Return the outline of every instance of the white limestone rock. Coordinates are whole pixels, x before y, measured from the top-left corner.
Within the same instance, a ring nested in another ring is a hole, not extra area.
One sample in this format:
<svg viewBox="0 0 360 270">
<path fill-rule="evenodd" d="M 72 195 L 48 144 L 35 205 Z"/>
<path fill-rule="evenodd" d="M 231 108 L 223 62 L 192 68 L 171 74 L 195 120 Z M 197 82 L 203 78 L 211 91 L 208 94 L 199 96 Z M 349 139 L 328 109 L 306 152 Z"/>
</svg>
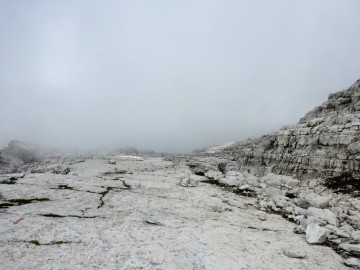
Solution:
<svg viewBox="0 0 360 270">
<path fill-rule="evenodd" d="M 307 211 L 307 217 L 312 217 L 316 219 L 316 221 L 320 222 L 322 224 L 330 224 L 336 226 L 338 225 L 338 221 L 336 216 L 333 212 L 328 209 L 321 209 L 313 207 L 309 207 Z"/>
<path fill-rule="evenodd" d="M 360 244 L 354 244 L 342 243 L 344 244 L 340 244 L 338 247 L 338 248 L 348 251 L 356 252 L 360 252 Z"/>
<path fill-rule="evenodd" d="M 305 196 L 305 200 L 313 207 L 318 208 L 327 208 L 332 197 L 330 196 L 321 196 L 314 193 L 310 193 Z"/>
<path fill-rule="evenodd" d="M 356 258 L 349 258 L 345 260 L 344 259 L 344 264 L 348 266 L 360 268 L 360 260 Z"/>
<path fill-rule="evenodd" d="M 289 269 L 289 263 L 298 259 L 285 257 L 302 257 L 301 250 L 306 251 L 306 260 L 290 265 L 295 270 L 310 269 L 315 270 L 332 269 L 347 270 L 340 256 L 328 248 L 310 246 L 303 240 L 303 236 L 292 233 L 295 225 L 274 214 L 266 214 L 262 217 L 257 205 L 263 200 L 268 200 L 272 207 L 276 208 L 272 199 L 268 197 L 261 199 L 240 196 L 227 189 L 201 182 L 197 188 L 185 188 L 178 184 L 189 171 L 184 168 L 174 168 L 172 162 L 150 158 L 143 160 L 128 158 L 121 160 L 116 157 L 118 171 L 132 172 L 132 174 L 117 174 L 106 160 L 114 156 L 108 156 L 103 159 L 88 159 L 81 163 L 75 163 L 69 167 L 72 173 L 65 175 L 48 173 L 38 174 L 28 174 L 11 184 L 0 184 L 2 203 L 15 203 L 17 199 L 44 199 L 21 205 L 15 205 L 2 209 L 0 216 L 0 253 L 1 269 L 57 269 L 65 267 L 71 269 L 211 269 Z M 285 246 L 298 247 L 299 251 L 290 250 L 282 251 Z M 231 212 L 228 205 L 235 205 Z M 190 180 L 195 176 L 191 173 Z M 106 174 L 109 170 L 114 173 Z"/>
<path fill-rule="evenodd" d="M 281 189 L 273 187 L 267 187 L 265 191 L 265 195 L 270 198 L 274 198 L 279 196 L 283 196 L 284 195 L 284 191 L 281 190 Z"/>
<path fill-rule="evenodd" d="M 326 228 L 334 235 L 331 237 L 336 238 L 338 237 L 343 238 L 349 238 L 351 237 L 350 234 L 333 225 L 332 225 L 329 224 L 324 227 Z"/>
<path fill-rule="evenodd" d="M 321 244 L 325 242 L 328 236 L 328 230 L 314 223 L 310 224 L 309 224 L 306 229 L 306 241 L 310 244 Z"/>
<path fill-rule="evenodd" d="M 351 238 L 355 241 L 360 242 L 360 231 L 356 230 L 358 231 L 353 231 L 351 234 Z"/>
<path fill-rule="evenodd" d="M 297 246 L 287 246 L 283 248 L 283 250 L 284 254 L 289 257 L 292 258 L 302 259 L 306 257 L 306 253 L 305 250 Z"/>
</svg>

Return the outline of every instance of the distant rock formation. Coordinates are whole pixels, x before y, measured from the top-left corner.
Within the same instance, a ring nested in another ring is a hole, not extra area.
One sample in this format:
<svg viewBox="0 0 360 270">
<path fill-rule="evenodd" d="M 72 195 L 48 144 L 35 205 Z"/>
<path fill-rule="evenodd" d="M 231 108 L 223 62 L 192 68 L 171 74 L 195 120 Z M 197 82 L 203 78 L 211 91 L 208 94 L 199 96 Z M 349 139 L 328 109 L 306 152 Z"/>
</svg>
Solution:
<svg viewBox="0 0 360 270">
<path fill-rule="evenodd" d="M 17 158 L 26 164 L 27 163 L 31 163 L 36 161 L 40 161 L 39 150 L 37 146 L 33 144 L 16 140 L 11 140 L 13 141 L 10 141 L 7 148 L 5 148 L 5 152 L 6 152 L 10 155 Z"/>
<path fill-rule="evenodd" d="M 38 161 L 42 160 L 41 159 L 39 155 L 38 148 L 38 147 L 32 144 L 15 140 L 11 140 L 13 141 L 10 141 L 7 147 L 0 151 L 0 165 L 13 165 L 17 166 L 19 165 L 26 164 Z"/>
<path fill-rule="evenodd" d="M 264 170 L 278 174 L 291 175 L 301 179 L 315 177 L 328 177 L 346 175 L 350 174 L 354 177 L 360 177 L 360 79 L 348 89 L 330 95 L 328 101 L 306 114 L 295 126 L 286 126 L 274 134 L 266 135 L 258 139 L 237 143 L 209 155 L 226 158 L 233 161 L 230 166 L 247 167 L 259 173 Z"/>
</svg>

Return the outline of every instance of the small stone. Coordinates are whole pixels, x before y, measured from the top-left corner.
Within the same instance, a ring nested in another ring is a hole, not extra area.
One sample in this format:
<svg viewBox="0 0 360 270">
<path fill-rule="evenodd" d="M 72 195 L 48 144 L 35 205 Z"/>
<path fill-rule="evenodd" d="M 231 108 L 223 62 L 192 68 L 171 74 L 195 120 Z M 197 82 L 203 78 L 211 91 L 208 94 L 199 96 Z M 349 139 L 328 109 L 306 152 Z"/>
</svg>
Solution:
<svg viewBox="0 0 360 270">
<path fill-rule="evenodd" d="M 308 217 L 311 216 L 318 220 L 320 222 L 324 224 L 326 224 L 327 223 L 332 225 L 337 226 L 338 221 L 336 216 L 333 212 L 328 209 L 322 209 L 311 207 L 307 210 L 307 215 Z"/>
<path fill-rule="evenodd" d="M 335 226 L 329 224 L 325 226 L 333 235 L 333 237 L 338 236 L 336 237 L 346 238 L 350 238 L 350 235 L 344 231 L 339 228 L 338 228 Z"/>
<path fill-rule="evenodd" d="M 320 244 L 325 242 L 327 238 L 328 234 L 328 230 L 314 223 L 312 223 L 308 225 L 306 229 L 306 241 L 310 244 Z"/>
<path fill-rule="evenodd" d="M 295 207 L 294 210 L 295 213 L 301 215 L 306 215 L 307 211 L 306 209 L 299 207 Z"/>
<path fill-rule="evenodd" d="M 294 201 L 295 205 L 299 207 L 300 208 L 306 209 L 306 208 L 310 207 L 310 205 L 307 200 L 306 200 L 303 198 L 295 198 Z"/>
<path fill-rule="evenodd" d="M 264 221 L 268 220 L 267 219 L 267 214 L 263 212 L 259 214 L 258 213 L 259 220 Z"/>
<path fill-rule="evenodd" d="M 310 188 L 314 188 L 317 184 L 317 180 L 315 179 L 309 181 L 309 186 Z"/>
<path fill-rule="evenodd" d="M 247 184 L 241 186 L 240 185 L 239 190 L 246 190 L 250 189 L 250 186 Z"/>
<path fill-rule="evenodd" d="M 337 247 L 339 248 L 347 251 L 360 252 L 360 244 L 351 244 L 343 243 L 345 244 L 341 244 Z"/>
<path fill-rule="evenodd" d="M 350 258 L 344 261 L 344 263 L 345 265 L 353 267 L 360 267 L 360 260 L 356 258 Z"/>
<path fill-rule="evenodd" d="M 339 238 L 335 238 L 337 239 L 330 239 L 329 241 L 337 245 L 341 244 L 342 242 L 343 241 Z"/>
<path fill-rule="evenodd" d="M 219 206 L 215 205 L 217 206 L 212 206 L 211 209 L 213 212 L 218 212 L 219 213 L 223 212 L 223 208 Z"/>
<path fill-rule="evenodd" d="M 302 234 L 305 233 L 305 230 L 303 226 L 299 225 L 294 228 L 294 233 L 298 234 Z"/>
<path fill-rule="evenodd" d="M 285 255 L 291 258 L 295 258 L 302 259 L 306 257 L 306 254 L 304 250 L 303 250 L 298 247 L 292 246 L 288 246 L 283 249 Z"/>
<path fill-rule="evenodd" d="M 305 200 L 312 206 L 318 208 L 325 208 L 329 206 L 329 201 L 330 203 L 331 196 L 321 196 L 314 193 L 310 193 L 305 196 Z"/>
<path fill-rule="evenodd" d="M 351 236 L 353 240 L 358 241 L 360 241 L 360 231 L 355 231 L 353 232 L 352 232 Z"/>
<path fill-rule="evenodd" d="M 114 165 L 116 165 L 116 160 L 110 159 L 112 160 L 108 160 L 108 163 Z"/>
</svg>

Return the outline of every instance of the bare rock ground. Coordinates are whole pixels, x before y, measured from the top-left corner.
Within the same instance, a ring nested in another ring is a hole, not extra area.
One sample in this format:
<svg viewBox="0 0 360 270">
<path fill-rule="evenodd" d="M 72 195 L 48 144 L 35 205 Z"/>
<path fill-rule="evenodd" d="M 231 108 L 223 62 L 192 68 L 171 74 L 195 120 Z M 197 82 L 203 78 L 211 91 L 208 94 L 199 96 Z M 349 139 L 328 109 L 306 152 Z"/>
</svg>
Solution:
<svg viewBox="0 0 360 270">
<path fill-rule="evenodd" d="M 350 269 L 344 263 L 344 259 L 329 247 L 318 245 L 311 245 L 306 242 L 305 234 L 297 234 L 293 231 L 297 226 L 278 215 L 261 211 L 257 206 L 257 197 L 240 196 L 230 191 L 226 188 L 203 182 L 204 177 L 195 175 L 187 166 L 180 165 L 176 166 L 171 162 L 154 158 L 144 159 L 116 156 L 109 161 L 105 159 L 87 159 L 69 166 L 70 171 L 64 174 L 44 169 L 42 173 L 8 174 L 0 176 L 0 260 L 2 269 L 322 269 Z M 356 258 L 347 260 L 347 265 L 356 266 Z M 315 203 L 326 204 L 326 200 L 310 198 Z M 235 178 L 229 174 L 228 180 Z"/>
</svg>

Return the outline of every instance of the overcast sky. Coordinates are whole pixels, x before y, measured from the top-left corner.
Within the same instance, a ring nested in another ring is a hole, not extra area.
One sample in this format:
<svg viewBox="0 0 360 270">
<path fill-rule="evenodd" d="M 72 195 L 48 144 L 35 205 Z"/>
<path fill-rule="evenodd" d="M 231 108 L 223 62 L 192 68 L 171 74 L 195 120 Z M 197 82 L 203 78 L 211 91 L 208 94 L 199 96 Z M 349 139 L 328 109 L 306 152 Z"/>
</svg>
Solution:
<svg viewBox="0 0 360 270">
<path fill-rule="evenodd" d="M 87 0 L 52 1 L 2 0 L 0 4 L 0 147 L 4 146 L 12 139 L 26 140 L 48 147 L 93 147 L 104 146 L 110 148 L 127 146 L 164 151 L 190 151 L 196 148 L 238 140 L 274 131 L 286 124 L 294 124 L 308 111 L 325 101 L 330 93 L 347 88 L 360 77 L 360 0 L 242 0 L 191 0 L 135 0 L 124 1 L 118 0 L 97 1 Z"/>
</svg>

